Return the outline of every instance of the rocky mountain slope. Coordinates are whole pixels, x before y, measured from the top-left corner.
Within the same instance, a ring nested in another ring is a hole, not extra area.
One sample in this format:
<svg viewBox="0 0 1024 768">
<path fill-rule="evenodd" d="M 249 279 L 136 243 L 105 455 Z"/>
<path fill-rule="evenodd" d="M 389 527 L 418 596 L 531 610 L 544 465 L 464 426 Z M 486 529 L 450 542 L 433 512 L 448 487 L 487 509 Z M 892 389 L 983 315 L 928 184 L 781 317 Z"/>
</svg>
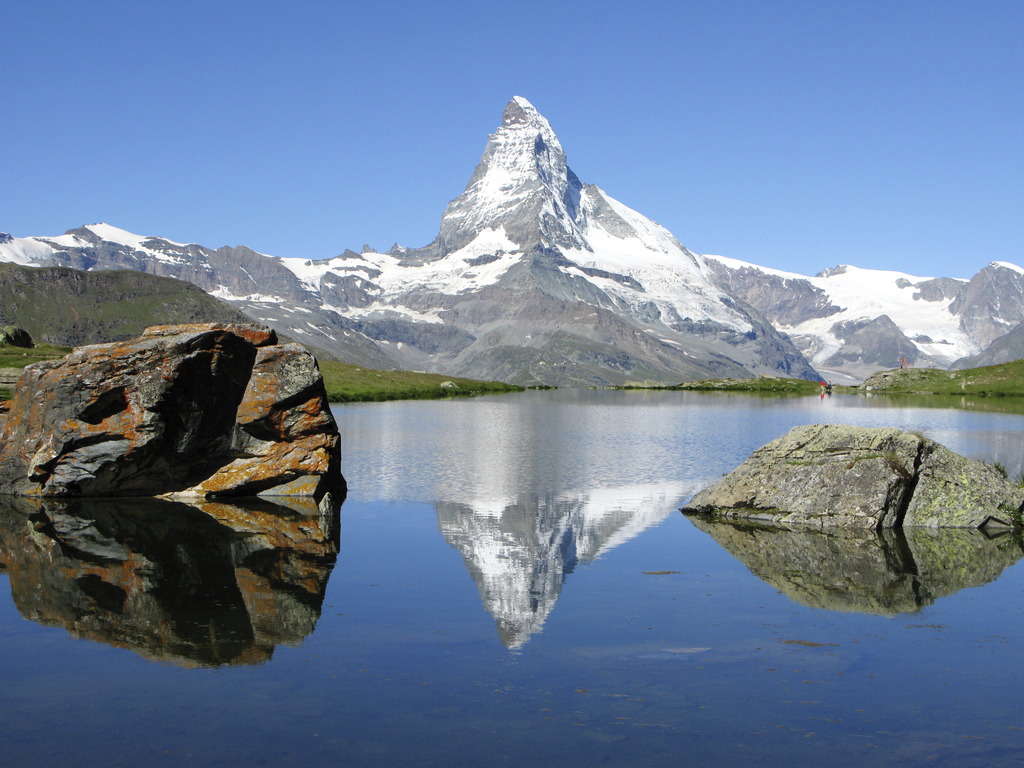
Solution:
<svg viewBox="0 0 1024 768">
<path fill-rule="evenodd" d="M 106 224 L 94 224 L 69 231 L 58 237 L 14 238 L 0 232 L 0 261 L 27 266 L 62 266 L 100 276 L 111 270 L 135 271 L 192 284 L 219 301 L 209 301 L 230 311 L 227 301 L 238 314 L 231 318 L 201 317 L 176 319 L 156 317 L 121 335 L 107 335 L 94 341 L 109 341 L 133 337 L 148 325 L 166 322 L 236 321 L 239 315 L 245 322 L 255 318 L 310 346 L 352 362 L 370 367 L 397 368 L 394 360 L 378 345 L 351 329 L 351 324 L 334 312 L 321 310 L 319 297 L 308 290 L 280 260 L 242 247 L 211 249 L 194 244 L 184 244 L 157 237 L 140 236 Z M 96 297 L 96 305 L 110 304 L 106 311 L 116 316 L 124 307 L 113 297 Z"/>
<path fill-rule="evenodd" d="M 446 206 L 435 241 L 414 250 L 398 246 L 383 254 L 367 247 L 321 261 L 269 256 L 244 247 L 211 248 L 136 235 L 106 224 L 88 225 L 56 237 L 15 238 L 0 233 L 0 261 L 35 266 L 66 266 L 90 272 L 125 268 L 189 282 L 230 303 L 246 315 L 331 356 L 370 368 L 420 370 L 524 384 L 604 385 L 646 381 L 673 383 L 693 379 L 771 375 L 815 379 L 821 374 L 840 382 L 859 381 L 874 371 L 900 365 L 950 367 L 977 356 L 1024 321 L 1024 270 L 1007 263 L 991 263 L 971 279 L 925 278 L 902 273 L 841 266 L 810 277 L 688 251 L 669 231 L 576 177 L 550 124 L 528 101 L 517 96 L 510 101 L 463 193 Z M 1000 341 L 1000 356 L 1014 355 L 1019 345 Z"/>
<path fill-rule="evenodd" d="M 524 99 L 516 97 L 509 104 L 464 192 L 446 207 L 436 240 L 421 249 L 394 248 L 388 253 L 346 251 L 336 258 L 320 261 L 268 257 L 245 248 L 213 249 L 134 235 L 107 225 L 90 225 L 55 238 L 0 238 L 0 259 L 34 265 L 57 264 L 83 269 L 135 269 L 189 281 L 295 339 L 367 366 L 420 369 L 529 384 L 604 385 L 649 380 L 669 383 L 702 377 L 768 374 L 812 378 L 817 375 L 791 343 L 756 312 L 721 287 L 703 260 L 683 247 L 668 231 L 618 202 L 597 187 L 581 183 L 567 165 L 565 153 L 547 121 Z"/>
<path fill-rule="evenodd" d="M 792 346 L 759 316 L 718 286 L 701 259 L 682 247 L 669 232 L 606 195 L 600 188 L 581 183 L 566 163 L 565 153 L 547 121 L 525 99 L 515 98 L 505 108 L 501 126 L 490 138 L 482 158 L 463 194 L 447 205 L 436 240 L 422 249 L 344 255 L 324 262 L 284 261 L 309 288 L 319 290 L 326 304 L 357 323 L 358 330 L 381 343 L 406 365 L 523 383 L 615 384 L 641 380 L 671 381 L 708 376 L 764 374 L 811 377 L 816 375 Z"/>
</svg>

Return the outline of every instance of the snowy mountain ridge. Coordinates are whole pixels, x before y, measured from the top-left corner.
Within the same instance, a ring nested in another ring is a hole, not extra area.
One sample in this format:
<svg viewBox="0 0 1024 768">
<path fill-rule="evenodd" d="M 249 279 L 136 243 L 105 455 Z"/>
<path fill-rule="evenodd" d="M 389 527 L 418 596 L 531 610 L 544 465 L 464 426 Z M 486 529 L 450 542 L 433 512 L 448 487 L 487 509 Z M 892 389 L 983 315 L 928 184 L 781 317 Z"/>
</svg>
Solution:
<svg viewBox="0 0 1024 768">
<path fill-rule="evenodd" d="M 840 267 L 810 278 L 728 259 L 695 255 L 664 228 L 576 176 L 551 125 L 526 99 L 516 96 L 507 104 L 464 191 L 446 206 L 435 241 L 421 248 L 394 247 L 385 254 L 366 248 L 323 260 L 268 256 L 243 247 L 213 249 L 134 234 L 107 224 L 87 225 L 55 237 L 16 238 L 0 235 L 0 260 L 32 265 L 62 265 L 84 270 L 133 269 L 189 281 L 249 315 L 322 352 L 369 367 L 425 370 L 528 384 L 611 385 L 646 381 L 664 383 L 711 377 L 765 375 L 817 378 L 819 368 L 855 379 L 902 359 L 946 367 L 962 356 L 977 354 L 1024 319 L 1024 272 L 1011 264 L 992 264 L 969 281 Z"/>
<path fill-rule="evenodd" d="M 956 366 L 958 360 L 977 355 L 1024 320 L 1024 270 L 1008 262 L 991 262 L 971 279 L 922 277 L 896 271 L 864 269 L 844 264 L 810 276 L 766 268 L 726 257 L 708 256 L 704 257 L 735 293 L 765 314 L 779 330 L 787 334 L 819 371 L 856 381 L 877 370 L 897 367 L 903 358 L 908 364 L 944 368 Z"/>
</svg>

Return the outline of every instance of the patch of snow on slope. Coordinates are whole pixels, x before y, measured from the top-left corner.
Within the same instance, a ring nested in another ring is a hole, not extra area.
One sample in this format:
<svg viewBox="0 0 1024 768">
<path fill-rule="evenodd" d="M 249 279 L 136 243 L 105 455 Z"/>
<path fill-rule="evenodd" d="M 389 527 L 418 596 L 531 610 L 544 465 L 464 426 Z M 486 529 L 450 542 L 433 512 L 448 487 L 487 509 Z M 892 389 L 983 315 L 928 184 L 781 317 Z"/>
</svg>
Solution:
<svg viewBox="0 0 1024 768">
<path fill-rule="evenodd" d="M 766 274 L 794 280 L 811 280 L 811 278 L 801 274 L 769 268 L 732 258 L 716 255 L 702 255 L 702 258 L 719 262 L 731 269 L 736 270 L 744 268 L 749 268 Z"/>
<path fill-rule="evenodd" d="M 395 257 L 387 254 L 369 253 L 363 254 L 364 264 L 379 270 L 381 274 L 372 280 L 381 290 L 380 300 L 388 304 L 408 293 L 411 288 L 454 295 L 495 283 L 519 258 L 514 252 L 517 247 L 507 236 L 503 228 L 490 228 L 482 231 L 466 246 L 449 254 L 443 258 L 420 265 L 401 266 Z M 472 266 L 466 261 L 484 255 L 498 255 L 497 259 L 488 263 Z M 331 270 L 341 275 L 340 266 Z"/>
<path fill-rule="evenodd" d="M 591 231 L 589 240 L 594 253 L 577 249 L 563 251 L 566 257 L 583 267 L 600 269 L 634 278 L 645 290 L 640 291 L 609 278 L 590 276 L 586 278 L 609 294 L 634 307 L 653 303 L 664 309 L 670 309 L 681 318 L 689 318 L 695 322 L 710 321 L 743 332 L 749 330 L 750 324 L 744 317 L 721 301 L 721 295 L 700 273 L 689 254 L 681 250 L 666 255 L 661 263 L 645 258 L 650 253 L 638 238 L 623 239 L 598 231 Z"/>
<path fill-rule="evenodd" d="M 931 302 L 913 297 L 919 291 L 914 285 L 932 279 L 894 271 L 863 269 L 845 265 L 842 272 L 823 277 L 806 278 L 810 284 L 823 290 L 835 306 L 843 307 L 843 311 L 830 317 L 812 319 L 791 328 L 780 329 L 793 334 L 810 334 L 825 336 L 836 322 L 873 319 L 885 314 L 910 338 L 926 336 L 932 339 L 931 343 L 919 341 L 918 346 L 926 354 L 950 361 L 979 351 L 978 344 L 960 328 L 959 319 L 948 310 L 953 299 Z M 814 362 L 824 362 L 825 357 L 823 352 L 815 356 Z"/>
<path fill-rule="evenodd" d="M 40 266 L 48 261 L 54 249 L 45 243 L 35 238 L 12 238 L 9 242 L 0 243 L 0 262 L 14 263 L 25 266 Z"/>
<path fill-rule="evenodd" d="M 372 320 L 395 319 L 403 319 L 415 322 L 438 324 L 443 323 L 438 310 L 420 311 L 398 304 L 374 304 L 367 307 L 338 307 L 324 303 L 322 309 L 333 311 L 344 317 Z"/>
<path fill-rule="evenodd" d="M 286 299 L 276 296 L 256 293 L 252 294 L 240 295 L 236 294 L 225 286 L 222 285 L 213 291 L 208 292 L 210 295 L 216 298 L 227 301 L 246 301 L 267 304 L 283 304 Z"/>
<path fill-rule="evenodd" d="M 144 245 L 148 242 L 164 243 L 175 248 L 188 248 L 186 244 L 178 243 L 164 238 L 138 235 L 105 223 L 89 224 L 83 227 L 104 241 L 124 246 L 134 251 L 141 252 L 148 257 L 161 262 L 172 264 L 189 264 L 192 260 Z M 54 238 L 46 238 L 46 241 L 52 243 L 61 248 L 91 248 L 93 244 L 77 235 L 71 234 L 65 234 Z"/>
<path fill-rule="evenodd" d="M 588 238 L 598 233 L 615 237 L 592 219 L 595 202 L 591 196 L 599 197 L 599 201 L 606 203 L 629 227 L 632 232 L 632 238 L 643 244 L 646 254 L 637 254 L 629 262 L 621 263 L 606 261 L 608 268 L 639 266 L 638 261 L 644 261 L 649 265 L 668 265 L 678 268 L 689 267 L 696 268 L 695 262 L 688 265 L 681 264 L 677 255 L 686 252 L 680 243 L 667 229 L 608 195 L 604 191 L 592 186 L 584 198 L 584 205 L 588 218 Z"/>
<path fill-rule="evenodd" d="M 126 245 L 134 249 L 145 250 L 143 243 L 152 238 L 138 235 L 108 224 L 102 223 L 91 224 L 83 227 L 105 241 Z"/>
<path fill-rule="evenodd" d="M 295 257 L 279 257 L 280 263 L 296 275 L 296 276 L 306 287 L 318 292 L 321 278 L 328 272 L 332 271 L 332 263 L 344 263 L 349 260 L 339 257 L 334 259 L 314 261 Z"/>
</svg>

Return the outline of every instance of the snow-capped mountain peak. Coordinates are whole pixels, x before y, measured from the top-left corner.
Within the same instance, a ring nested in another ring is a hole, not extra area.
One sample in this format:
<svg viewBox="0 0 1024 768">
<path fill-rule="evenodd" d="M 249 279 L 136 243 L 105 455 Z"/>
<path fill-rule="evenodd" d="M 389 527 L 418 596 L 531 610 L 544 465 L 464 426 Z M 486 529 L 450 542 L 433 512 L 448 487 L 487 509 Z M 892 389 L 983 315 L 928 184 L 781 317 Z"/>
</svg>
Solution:
<svg viewBox="0 0 1024 768">
<path fill-rule="evenodd" d="M 536 109 L 533 104 L 523 97 L 517 95 L 512 97 L 504 109 L 502 117 L 502 126 L 506 127 L 515 124 L 526 124 L 535 126 L 553 134 L 549 123 Z"/>
<path fill-rule="evenodd" d="M 568 167 L 564 150 L 547 120 L 526 99 L 516 96 L 506 105 L 502 117 L 502 124 L 491 136 L 479 163 L 462 194 L 449 204 L 442 218 L 438 242 L 445 253 L 464 247 L 486 228 L 503 228 L 510 240 L 527 249 L 540 244 L 586 247 L 578 220 L 581 183 Z"/>
<path fill-rule="evenodd" d="M 0 259 L 92 269 L 137 269 L 187 280 L 296 339 L 367 367 L 396 367 L 533 384 L 596 385 L 760 374 L 817 376 L 797 350 L 762 317 L 739 302 L 717 280 L 703 260 L 685 249 L 669 231 L 576 176 L 551 125 L 528 100 L 517 95 L 508 102 L 463 193 L 446 206 L 436 240 L 423 248 L 394 248 L 386 253 L 345 251 L 338 257 L 317 261 L 266 256 L 242 247 L 210 249 L 132 234 L 106 224 L 92 224 L 57 238 L 13 239 L 0 244 Z"/>
</svg>

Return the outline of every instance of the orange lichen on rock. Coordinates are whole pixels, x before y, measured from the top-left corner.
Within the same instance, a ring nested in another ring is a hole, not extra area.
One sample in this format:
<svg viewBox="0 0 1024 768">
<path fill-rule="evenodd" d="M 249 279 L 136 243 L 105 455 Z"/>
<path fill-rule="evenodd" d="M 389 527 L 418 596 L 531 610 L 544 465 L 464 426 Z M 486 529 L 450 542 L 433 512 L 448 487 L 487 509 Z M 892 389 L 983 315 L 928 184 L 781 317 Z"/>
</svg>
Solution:
<svg viewBox="0 0 1024 768">
<path fill-rule="evenodd" d="M 284 495 L 339 496 L 343 486 L 340 471 L 340 439 L 315 359 L 299 344 L 278 345 L 275 332 L 262 326 L 208 324 L 153 327 L 136 340 L 78 348 L 63 359 L 28 366 L 16 385 L 10 412 L 0 434 L 0 493 L 47 496 Z"/>
</svg>

